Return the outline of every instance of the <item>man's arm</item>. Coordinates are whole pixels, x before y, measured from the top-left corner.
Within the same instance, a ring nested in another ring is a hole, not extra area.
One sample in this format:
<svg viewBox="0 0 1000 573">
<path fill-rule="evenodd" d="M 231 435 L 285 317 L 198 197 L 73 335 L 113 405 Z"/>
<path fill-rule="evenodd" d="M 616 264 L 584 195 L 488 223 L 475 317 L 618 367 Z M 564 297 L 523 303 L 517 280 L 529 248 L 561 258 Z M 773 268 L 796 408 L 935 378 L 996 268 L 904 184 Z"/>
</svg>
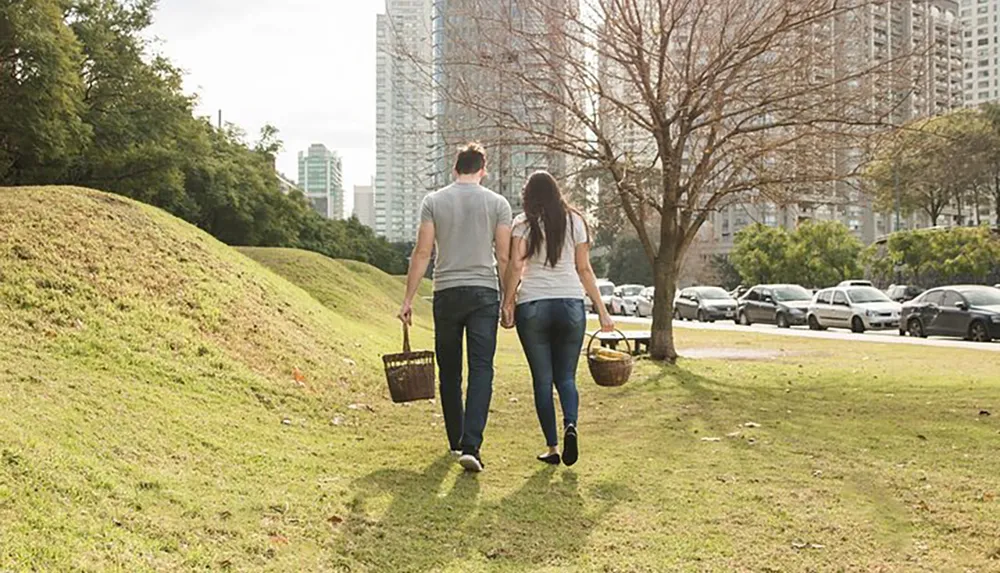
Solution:
<svg viewBox="0 0 1000 573">
<path fill-rule="evenodd" d="M 495 249 L 498 268 L 498 276 L 501 283 L 502 292 L 506 292 L 503 282 L 507 274 L 507 271 L 510 260 L 511 240 L 511 228 L 509 224 L 499 224 L 495 231 Z"/>
<path fill-rule="evenodd" d="M 408 325 L 412 325 L 412 304 L 422 280 L 426 273 L 433 250 L 435 239 L 435 224 L 431 221 L 423 221 L 419 228 L 417 242 L 412 253 L 408 271 L 406 291 L 403 304 L 398 317 Z"/>
</svg>

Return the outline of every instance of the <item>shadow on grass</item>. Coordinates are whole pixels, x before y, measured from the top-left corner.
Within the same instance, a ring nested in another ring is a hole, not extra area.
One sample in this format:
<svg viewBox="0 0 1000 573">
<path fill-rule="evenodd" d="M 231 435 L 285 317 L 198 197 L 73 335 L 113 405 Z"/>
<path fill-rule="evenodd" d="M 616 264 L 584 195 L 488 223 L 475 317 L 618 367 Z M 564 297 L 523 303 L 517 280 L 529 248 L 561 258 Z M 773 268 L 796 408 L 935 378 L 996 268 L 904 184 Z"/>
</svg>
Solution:
<svg viewBox="0 0 1000 573">
<path fill-rule="evenodd" d="M 449 455 L 435 461 L 421 473 L 395 470 L 380 470 L 354 482 L 355 497 L 350 506 L 350 514 L 343 528 L 342 551 L 347 559 L 373 571 L 403 571 L 416 572 L 438 570 L 457 560 L 466 560 L 536 566 L 568 564 L 584 551 L 590 533 L 629 491 L 623 485 L 600 485 L 591 492 L 592 506 L 588 509 L 574 472 L 548 467 L 539 470 L 525 480 L 523 485 L 497 502 L 481 504 L 479 500 L 480 488 L 478 477 L 464 473 L 459 475 L 450 491 L 440 491 L 455 462 Z"/>
</svg>

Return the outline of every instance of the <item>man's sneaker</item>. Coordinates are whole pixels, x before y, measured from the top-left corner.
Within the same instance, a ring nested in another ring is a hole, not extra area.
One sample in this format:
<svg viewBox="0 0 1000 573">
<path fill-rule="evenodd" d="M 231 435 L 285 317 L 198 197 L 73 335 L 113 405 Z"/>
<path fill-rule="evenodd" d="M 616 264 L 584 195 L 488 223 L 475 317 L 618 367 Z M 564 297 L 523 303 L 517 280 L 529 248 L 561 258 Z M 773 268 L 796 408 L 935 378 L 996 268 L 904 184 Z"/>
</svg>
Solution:
<svg viewBox="0 0 1000 573">
<path fill-rule="evenodd" d="M 479 455 L 477 454 L 463 454 L 458 461 L 461 466 L 468 472 L 478 473 L 483 471 L 485 467 Z"/>
<path fill-rule="evenodd" d="M 449 451 L 451 455 L 457 458 L 461 456 L 463 452 L 459 449 L 453 449 Z"/>
<path fill-rule="evenodd" d="M 563 450 L 562 461 L 565 465 L 570 466 L 574 465 L 577 461 L 579 456 L 578 437 L 575 425 L 570 424 L 566 427 L 564 439 L 564 446 Z"/>
</svg>

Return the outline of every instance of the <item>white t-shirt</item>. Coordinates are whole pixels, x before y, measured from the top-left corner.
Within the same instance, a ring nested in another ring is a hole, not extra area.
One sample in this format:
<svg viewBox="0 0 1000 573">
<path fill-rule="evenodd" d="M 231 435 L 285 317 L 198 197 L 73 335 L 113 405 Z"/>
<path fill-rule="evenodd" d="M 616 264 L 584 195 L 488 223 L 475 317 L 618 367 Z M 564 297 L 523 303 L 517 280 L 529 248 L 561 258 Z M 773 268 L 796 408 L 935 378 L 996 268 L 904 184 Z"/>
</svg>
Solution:
<svg viewBox="0 0 1000 573">
<path fill-rule="evenodd" d="M 547 264 L 546 247 L 544 240 L 535 256 L 526 261 L 521 284 L 517 299 L 518 304 L 547 299 L 584 299 L 585 293 L 576 269 L 575 251 L 577 245 L 589 242 L 586 224 L 582 217 L 574 213 L 570 213 L 563 248 L 557 264 L 553 267 Z M 527 240 L 530 230 L 525 214 L 521 214 L 513 220 L 512 233 L 513 237 Z"/>
</svg>

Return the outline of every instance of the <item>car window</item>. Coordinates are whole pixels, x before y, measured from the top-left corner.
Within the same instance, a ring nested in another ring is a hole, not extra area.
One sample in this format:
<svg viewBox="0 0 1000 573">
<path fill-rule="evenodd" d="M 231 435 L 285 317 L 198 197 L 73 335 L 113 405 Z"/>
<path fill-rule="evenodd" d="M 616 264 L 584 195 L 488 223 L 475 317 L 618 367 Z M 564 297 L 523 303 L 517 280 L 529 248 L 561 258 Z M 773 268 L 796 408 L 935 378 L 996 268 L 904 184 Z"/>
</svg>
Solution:
<svg viewBox="0 0 1000 573">
<path fill-rule="evenodd" d="M 756 289 L 752 289 L 754 290 L 749 291 L 745 296 L 746 299 L 752 301 L 756 301 L 760 299 L 759 291 Z"/>
<path fill-rule="evenodd" d="M 847 297 L 843 291 L 835 291 L 833 298 L 833 304 L 843 305 L 848 303 Z"/>
<path fill-rule="evenodd" d="M 981 288 L 983 289 L 967 290 L 962 293 L 971 306 L 1000 306 L 1000 289 L 992 288 Z"/>
<path fill-rule="evenodd" d="M 830 304 L 832 301 L 832 291 L 821 291 L 817 296 L 817 302 L 824 304 Z"/>
<path fill-rule="evenodd" d="M 762 302 L 763 301 L 767 299 L 773 299 L 772 291 L 768 289 L 763 289 L 759 291 L 759 298 Z"/>
<path fill-rule="evenodd" d="M 799 286 L 790 285 L 775 288 L 774 293 L 774 298 L 779 302 L 806 301 L 811 300 L 812 296 L 810 292 Z"/>
<path fill-rule="evenodd" d="M 702 287 L 697 289 L 693 289 L 698 295 L 707 300 L 728 300 L 731 298 L 726 291 L 718 287 Z"/>
<path fill-rule="evenodd" d="M 856 304 L 860 304 L 878 302 L 887 302 L 891 300 L 882 292 L 872 287 L 851 287 L 847 292 L 851 301 Z"/>
<path fill-rule="evenodd" d="M 937 290 L 929 292 L 922 297 L 921 300 L 922 303 L 931 304 L 941 305 L 943 301 L 944 291 Z"/>
<path fill-rule="evenodd" d="M 615 289 L 614 285 L 606 284 L 599 286 L 599 290 L 601 295 L 605 296 L 609 296 L 613 294 Z"/>
<path fill-rule="evenodd" d="M 636 296 L 640 294 L 644 287 L 638 286 L 631 286 L 627 287 L 623 287 L 622 292 L 624 296 Z"/>
<path fill-rule="evenodd" d="M 944 294 L 943 301 L 940 306 L 949 307 L 953 307 L 964 300 L 957 292 L 953 291 L 946 291 Z"/>
</svg>

